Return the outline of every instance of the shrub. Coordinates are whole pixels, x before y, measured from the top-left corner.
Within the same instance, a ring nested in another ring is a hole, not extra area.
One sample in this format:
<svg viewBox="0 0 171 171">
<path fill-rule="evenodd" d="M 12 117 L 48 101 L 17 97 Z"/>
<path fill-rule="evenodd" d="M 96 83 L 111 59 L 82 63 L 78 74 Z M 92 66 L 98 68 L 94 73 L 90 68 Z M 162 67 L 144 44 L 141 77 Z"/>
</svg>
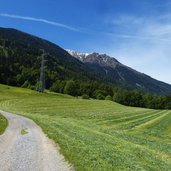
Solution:
<svg viewBox="0 0 171 171">
<path fill-rule="evenodd" d="M 104 98 L 105 98 L 103 94 L 99 93 L 100 94 L 97 94 L 96 98 L 99 100 L 104 100 Z"/>
<path fill-rule="evenodd" d="M 77 96 L 78 94 L 78 88 L 76 84 L 73 80 L 69 80 L 71 81 L 67 81 L 67 82 L 64 89 L 64 94 L 68 94 L 73 96 Z"/>
<path fill-rule="evenodd" d="M 82 97 L 82 99 L 89 99 L 89 96 L 87 94 L 83 94 Z"/>
<path fill-rule="evenodd" d="M 112 101 L 112 97 L 109 95 L 105 97 L 105 100 L 109 100 Z"/>
<path fill-rule="evenodd" d="M 66 84 L 66 82 L 64 81 L 59 81 L 61 80 L 57 81 L 54 83 L 53 84 L 50 88 L 50 92 L 51 91 L 59 93 L 63 93 L 64 92 L 64 88 Z"/>
<path fill-rule="evenodd" d="M 28 88 L 30 85 L 29 81 L 27 79 L 22 86 L 22 88 Z"/>
</svg>

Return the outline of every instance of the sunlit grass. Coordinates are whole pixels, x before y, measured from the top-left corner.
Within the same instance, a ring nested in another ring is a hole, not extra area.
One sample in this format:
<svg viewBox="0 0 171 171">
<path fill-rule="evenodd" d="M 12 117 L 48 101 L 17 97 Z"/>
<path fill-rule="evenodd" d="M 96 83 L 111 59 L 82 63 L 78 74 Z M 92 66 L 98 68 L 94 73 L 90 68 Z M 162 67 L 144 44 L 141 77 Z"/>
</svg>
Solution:
<svg viewBox="0 0 171 171">
<path fill-rule="evenodd" d="M 21 135 L 23 135 L 28 134 L 28 133 L 27 129 L 22 129 L 21 131 Z"/>
<path fill-rule="evenodd" d="M 8 122 L 6 118 L 2 115 L 0 113 L 0 135 L 3 134 L 8 124 Z"/>
<path fill-rule="evenodd" d="M 128 170 L 135 171 L 133 170 L 166 171 L 171 171 L 171 111 L 152 110 L 148 109 L 126 107 L 110 101 L 84 100 L 65 95 L 51 93 L 41 94 L 31 90 L 9 87 L 0 84 L 0 109 L 23 115 L 33 119 L 37 124 L 41 126 L 45 133 L 57 143 L 61 146 L 61 151 L 70 162 L 74 164 L 76 170 L 83 171 L 93 171 Z"/>
</svg>

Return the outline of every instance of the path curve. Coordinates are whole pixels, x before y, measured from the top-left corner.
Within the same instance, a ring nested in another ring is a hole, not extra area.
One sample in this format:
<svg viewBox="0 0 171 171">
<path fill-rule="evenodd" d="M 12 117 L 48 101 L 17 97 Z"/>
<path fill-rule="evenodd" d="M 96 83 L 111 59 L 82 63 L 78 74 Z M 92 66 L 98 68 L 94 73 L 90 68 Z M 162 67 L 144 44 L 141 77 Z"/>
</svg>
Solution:
<svg viewBox="0 0 171 171">
<path fill-rule="evenodd" d="M 74 170 L 64 159 L 64 157 L 59 153 L 59 149 L 52 140 L 48 139 L 42 131 L 40 127 L 39 127 L 31 120 L 22 116 L 12 114 L 8 112 L 0 111 L 0 113 L 4 115 L 8 120 L 9 124 L 4 134 L 0 136 L 0 171 L 70 171 Z M 20 133 L 23 129 L 27 132 L 23 132 L 24 134 Z"/>
</svg>

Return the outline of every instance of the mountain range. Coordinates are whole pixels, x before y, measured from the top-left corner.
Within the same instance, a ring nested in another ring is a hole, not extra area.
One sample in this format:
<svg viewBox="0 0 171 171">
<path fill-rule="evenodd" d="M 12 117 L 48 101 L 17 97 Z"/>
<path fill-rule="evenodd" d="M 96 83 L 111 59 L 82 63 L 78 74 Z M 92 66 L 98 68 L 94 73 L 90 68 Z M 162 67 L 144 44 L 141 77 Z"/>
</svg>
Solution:
<svg viewBox="0 0 171 171">
<path fill-rule="evenodd" d="M 116 59 L 105 54 L 95 53 L 97 52 L 91 53 L 83 53 L 72 50 L 67 49 L 67 52 L 82 62 L 86 65 L 102 75 L 105 75 L 110 81 L 111 82 L 116 82 L 124 86 L 128 86 L 136 89 L 140 89 L 149 92 L 157 93 L 161 94 L 170 93 L 170 89 L 171 85 L 165 83 L 157 80 L 143 73 L 137 71 L 121 63 Z"/>
<path fill-rule="evenodd" d="M 69 80 L 94 81 L 106 84 L 110 84 L 132 89 L 138 89 L 142 91 L 157 94 L 166 94 L 171 93 L 171 85 L 154 79 L 147 75 L 139 72 L 121 63 L 116 59 L 105 54 L 93 53 L 82 53 L 70 50 L 66 50 L 51 42 L 23 32 L 15 29 L 7 28 L 0 28 L 0 83 L 9 85 L 22 86 L 27 80 L 31 85 L 35 85 L 39 80 L 39 71 L 41 60 L 42 49 L 47 53 L 46 58 L 46 78 L 47 88 L 50 88 L 55 81 L 60 80 Z"/>
</svg>

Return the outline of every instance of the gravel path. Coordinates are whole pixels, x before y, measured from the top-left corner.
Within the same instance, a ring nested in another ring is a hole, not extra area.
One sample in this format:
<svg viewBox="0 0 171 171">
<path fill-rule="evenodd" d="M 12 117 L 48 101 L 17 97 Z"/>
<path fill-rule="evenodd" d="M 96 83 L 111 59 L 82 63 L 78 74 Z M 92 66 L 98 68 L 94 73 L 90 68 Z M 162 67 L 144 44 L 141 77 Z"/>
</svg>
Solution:
<svg viewBox="0 0 171 171">
<path fill-rule="evenodd" d="M 0 136 L 0 171 L 69 171 L 74 170 L 64 159 L 64 157 L 58 152 L 59 148 L 52 142 L 54 141 L 49 140 L 39 127 L 31 120 L 24 117 L 6 112 L 0 111 L 1 115 L 2 114 L 8 119 L 9 125 L 4 134 Z"/>
</svg>

